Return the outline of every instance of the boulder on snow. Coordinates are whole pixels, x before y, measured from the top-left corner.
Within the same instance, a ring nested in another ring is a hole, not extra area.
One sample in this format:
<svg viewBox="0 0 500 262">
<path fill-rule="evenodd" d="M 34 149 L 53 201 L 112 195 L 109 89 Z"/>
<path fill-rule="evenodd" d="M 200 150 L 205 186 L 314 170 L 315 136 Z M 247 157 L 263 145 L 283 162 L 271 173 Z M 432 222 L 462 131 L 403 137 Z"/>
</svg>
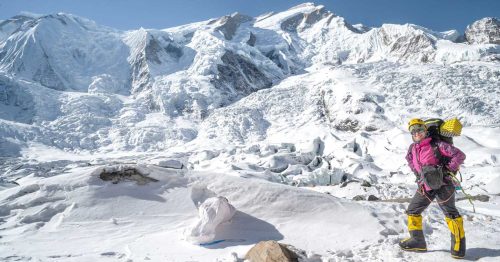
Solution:
<svg viewBox="0 0 500 262">
<path fill-rule="evenodd" d="M 361 195 L 355 195 L 357 196 L 353 197 L 353 200 L 356 201 L 360 201 L 365 200 L 365 197 Z"/>
<path fill-rule="evenodd" d="M 221 224 L 228 221 L 232 218 L 236 211 L 236 210 L 229 202 L 227 198 L 220 196 L 216 197 L 212 197 L 205 200 L 199 207 L 199 220 L 191 229 L 186 232 L 186 238 L 189 242 L 200 244 L 209 242 L 215 239 L 216 228 Z"/>
<path fill-rule="evenodd" d="M 373 195 L 369 195 L 367 199 L 369 201 L 376 201 L 381 200 L 379 198 Z"/>
<path fill-rule="evenodd" d="M 469 44 L 500 44 L 500 21 L 496 18 L 491 17 L 487 17 L 479 20 L 468 26 L 465 32 L 465 38 Z"/>
<path fill-rule="evenodd" d="M 361 185 L 361 186 L 366 187 L 371 187 L 371 183 L 365 180 L 364 179 Z"/>
<path fill-rule="evenodd" d="M 285 245 L 273 240 L 268 241 L 262 241 L 258 243 L 253 247 L 249 250 L 245 257 L 245 259 L 251 262 L 293 262 L 298 261 L 298 255 L 291 251 L 288 245 Z"/>
</svg>

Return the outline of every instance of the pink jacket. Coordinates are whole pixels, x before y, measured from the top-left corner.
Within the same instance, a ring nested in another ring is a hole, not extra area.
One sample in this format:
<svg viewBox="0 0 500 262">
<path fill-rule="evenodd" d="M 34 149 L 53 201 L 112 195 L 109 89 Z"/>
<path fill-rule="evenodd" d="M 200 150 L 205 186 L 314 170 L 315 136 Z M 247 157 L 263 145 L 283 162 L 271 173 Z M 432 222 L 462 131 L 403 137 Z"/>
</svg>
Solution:
<svg viewBox="0 0 500 262">
<path fill-rule="evenodd" d="M 431 143 L 432 138 L 428 137 L 418 142 L 413 143 L 410 147 L 406 156 L 406 159 L 412 171 L 421 174 L 422 166 L 429 165 L 440 165 L 439 160 L 435 156 L 432 148 Z M 464 161 L 466 157 L 462 151 L 450 144 L 442 141 L 438 141 L 437 145 L 441 155 L 450 159 L 449 163 L 446 165 L 447 169 L 454 172 L 458 171 L 459 167 Z"/>
</svg>

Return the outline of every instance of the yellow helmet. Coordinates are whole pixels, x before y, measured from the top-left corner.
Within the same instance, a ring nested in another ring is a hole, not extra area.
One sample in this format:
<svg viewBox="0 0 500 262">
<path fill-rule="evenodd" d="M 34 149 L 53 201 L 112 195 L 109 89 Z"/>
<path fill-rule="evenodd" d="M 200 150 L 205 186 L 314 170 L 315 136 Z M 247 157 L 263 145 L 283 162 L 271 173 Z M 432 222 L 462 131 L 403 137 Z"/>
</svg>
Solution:
<svg viewBox="0 0 500 262">
<path fill-rule="evenodd" d="M 418 118 L 414 118 L 410 120 L 408 124 L 408 128 L 410 131 L 410 127 L 417 124 L 419 125 L 423 125 L 421 126 L 425 127 L 425 122 L 422 120 Z"/>
</svg>

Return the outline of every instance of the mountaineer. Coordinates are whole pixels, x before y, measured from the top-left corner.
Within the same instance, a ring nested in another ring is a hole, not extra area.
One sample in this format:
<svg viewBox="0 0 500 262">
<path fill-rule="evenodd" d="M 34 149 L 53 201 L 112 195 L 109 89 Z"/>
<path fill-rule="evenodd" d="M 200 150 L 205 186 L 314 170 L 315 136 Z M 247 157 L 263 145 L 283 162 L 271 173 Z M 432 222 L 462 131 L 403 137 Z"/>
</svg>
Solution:
<svg viewBox="0 0 500 262">
<path fill-rule="evenodd" d="M 399 246 L 404 250 L 426 252 L 427 248 L 422 225 L 422 212 L 436 199 L 445 216 L 445 220 L 451 232 L 451 256 L 455 258 L 463 258 L 465 255 L 466 247 L 463 220 L 455 205 L 455 186 L 450 176 L 458 171 L 460 166 L 465 161 L 465 154 L 460 150 L 449 143 L 430 135 L 428 131 L 428 126 L 422 119 L 411 119 L 408 125 L 408 128 L 412 136 L 414 142 L 410 146 L 406 158 L 410 168 L 416 176 L 417 180 L 418 188 L 411 201 L 406 211 L 408 218 L 408 229 L 411 236 L 399 242 Z"/>
</svg>

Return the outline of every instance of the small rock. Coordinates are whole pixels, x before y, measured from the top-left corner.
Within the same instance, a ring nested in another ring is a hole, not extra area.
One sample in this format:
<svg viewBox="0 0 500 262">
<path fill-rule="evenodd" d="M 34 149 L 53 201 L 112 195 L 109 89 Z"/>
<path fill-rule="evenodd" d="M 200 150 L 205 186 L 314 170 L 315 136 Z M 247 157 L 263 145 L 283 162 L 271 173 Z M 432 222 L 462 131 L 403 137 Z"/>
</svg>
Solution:
<svg viewBox="0 0 500 262">
<path fill-rule="evenodd" d="M 353 198 L 354 201 L 358 201 L 365 200 L 364 196 L 360 195 L 358 195 L 354 197 Z"/>
<path fill-rule="evenodd" d="M 373 195 L 369 195 L 367 200 L 370 201 L 374 201 L 381 200 L 379 198 Z"/>
<path fill-rule="evenodd" d="M 371 185 L 368 181 L 364 180 L 361 185 L 361 186 L 366 187 L 371 187 Z"/>
</svg>

